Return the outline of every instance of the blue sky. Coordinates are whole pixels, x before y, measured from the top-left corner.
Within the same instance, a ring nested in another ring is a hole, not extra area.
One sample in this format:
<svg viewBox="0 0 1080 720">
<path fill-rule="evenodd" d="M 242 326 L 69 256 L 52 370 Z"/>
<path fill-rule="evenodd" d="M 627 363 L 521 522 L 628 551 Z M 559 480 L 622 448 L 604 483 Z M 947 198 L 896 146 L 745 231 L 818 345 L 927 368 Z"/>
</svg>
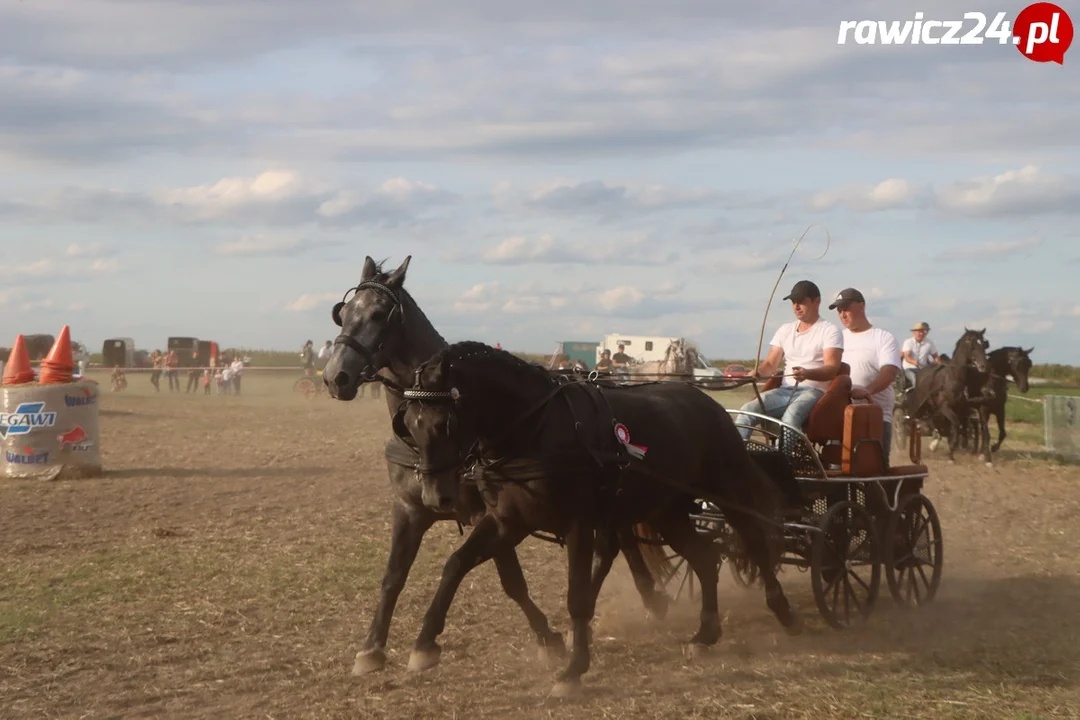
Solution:
<svg viewBox="0 0 1080 720">
<path fill-rule="evenodd" d="M 826 257 L 821 229 L 810 231 L 775 294 L 766 337 L 791 315 L 781 298 L 798 278 L 813 278 L 827 295 L 853 285 L 868 295 L 870 320 L 906 338 L 913 322 L 928 321 L 939 348 L 948 352 L 964 327 L 986 327 L 991 344 L 1035 346 L 1036 361 L 1080 363 L 1080 299 L 1071 291 L 1080 270 L 1080 74 L 1074 49 L 1062 65 L 1030 63 L 1012 46 L 837 46 L 840 20 L 911 18 L 916 9 L 947 20 L 974 9 L 1015 15 L 1023 6 L 938 2 L 931 9 L 912 3 L 767 1 L 734 10 L 712 0 L 515 3 L 484 0 L 378 3 L 233 0 L 219 4 L 172 0 L 33 0 L 0 8 L 0 225 L 0 346 L 19 333 L 55 332 L 70 323 L 74 338 L 97 348 L 107 337 L 132 336 L 140 348 L 162 347 L 169 335 L 194 335 L 230 346 L 288 349 L 334 337 L 329 308 L 358 278 L 366 254 L 395 264 L 412 254 L 406 287 L 450 340 L 477 339 L 524 351 L 550 351 L 559 339 L 597 339 L 605 333 L 689 335 L 712 357 L 752 357 L 768 295 L 796 236 L 816 222 L 832 236 Z"/>
</svg>

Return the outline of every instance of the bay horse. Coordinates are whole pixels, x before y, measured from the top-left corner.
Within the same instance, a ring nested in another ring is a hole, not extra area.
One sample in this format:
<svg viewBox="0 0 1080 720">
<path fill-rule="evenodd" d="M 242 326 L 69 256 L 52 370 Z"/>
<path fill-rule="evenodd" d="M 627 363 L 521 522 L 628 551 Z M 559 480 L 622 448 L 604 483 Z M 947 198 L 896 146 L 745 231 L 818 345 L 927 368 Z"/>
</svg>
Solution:
<svg viewBox="0 0 1080 720">
<path fill-rule="evenodd" d="M 388 412 L 392 417 L 403 398 L 400 389 L 410 386 L 417 366 L 448 345 L 404 287 L 410 256 L 396 269 L 388 273 L 368 255 L 365 260 L 359 284 L 350 290 L 352 297 L 334 306 L 331 319 L 342 329 L 322 375 L 330 397 L 346 402 L 354 399 L 363 383 L 385 382 Z M 476 492 L 462 493 L 458 508 L 435 510 L 425 505 L 413 472 L 419 458 L 414 447 L 400 438 L 391 437 L 386 446 L 387 467 L 393 495 L 390 548 L 376 611 L 354 663 L 352 674 L 359 675 L 383 669 L 388 661 L 385 650 L 394 611 L 426 532 L 438 521 L 455 521 L 461 525 L 470 525 L 486 508 Z M 562 656 L 566 648 L 561 634 L 552 630 L 544 613 L 533 602 L 516 552 L 512 547 L 493 557 L 503 590 L 522 609 L 536 638 L 542 655 Z M 624 534 L 623 553 L 646 608 L 657 618 L 665 617 L 669 598 L 655 588 L 655 581 L 629 529 Z"/>
<path fill-rule="evenodd" d="M 571 660 L 557 678 L 552 694 L 562 698 L 574 693 L 590 664 L 589 628 L 598 595 L 618 550 L 618 529 L 642 522 L 657 530 L 674 551 L 685 557 L 699 579 L 702 603 L 699 628 L 690 641 L 691 653 L 716 644 L 722 635 L 717 599 L 719 547 L 697 531 L 689 515 L 695 498 L 706 497 L 721 505 L 764 580 L 767 605 L 790 634 L 801 632 L 801 618 L 792 610 L 775 574 L 783 544 L 780 490 L 749 454 L 729 414 L 714 399 L 685 383 L 618 384 L 589 381 L 565 382 L 552 377 L 544 368 L 482 343 L 469 341 L 449 345 L 416 371 L 416 382 L 392 422 L 396 435 L 413 439 L 422 460 L 418 473 L 424 504 L 442 513 L 458 505 L 461 493 L 474 484 L 489 511 L 477 521 L 465 542 L 448 558 L 408 665 L 419 672 L 438 664 L 441 649 L 436 642 L 459 584 L 474 567 L 514 547 L 535 531 L 546 531 L 564 539 L 568 560 L 568 609 L 574 626 Z M 462 485 L 463 468 L 471 484 Z M 589 569 L 596 550 L 597 567 Z"/>
<path fill-rule="evenodd" d="M 978 331 L 966 329 L 956 344 L 951 361 L 944 363 L 921 367 L 916 376 L 916 386 L 905 398 L 908 416 L 914 420 L 925 419 L 933 426 L 942 427 L 942 419 L 947 425 L 949 435 L 948 456 L 949 462 L 955 462 L 954 453 L 959 441 L 963 420 L 969 415 L 970 409 L 979 403 L 979 399 L 970 395 L 971 371 L 982 373 L 987 371 L 985 328 Z"/>
</svg>

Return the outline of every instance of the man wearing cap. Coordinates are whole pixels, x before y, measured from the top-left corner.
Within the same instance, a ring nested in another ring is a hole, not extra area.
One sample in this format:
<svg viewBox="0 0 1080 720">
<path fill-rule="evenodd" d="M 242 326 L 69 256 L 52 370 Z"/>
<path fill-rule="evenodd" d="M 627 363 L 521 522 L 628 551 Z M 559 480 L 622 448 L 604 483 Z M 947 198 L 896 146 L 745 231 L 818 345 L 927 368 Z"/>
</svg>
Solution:
<svg viewBox="0 0 1080 720">
<path fill-rule="evenodd" d="M 742 406 L 742 411 L 762 414 L 781 419 L 786 424 L 801 429 L 807 420 L 814 405 L 826 391 L 839 370 L 844 346 L 842 335 L 838 327 L 820 317 L 821 294 L 815 283 L 803 279 L 795 284 L 785 300 L 790 300 L 796 320 L 782 325 L 771 339 L 769 353 L 758 369 L 756 377 L 771 377 L 783 361 L 786 370 L 781 387 L 762 393 L 761 400 L 765 406 L 764 411 L 756 398 Z M 749 438 L 754 418 L 737 414 L 735 420 L 744 439 Z"/>
<path fill-rule="evenodd" d="M 909 387 L 914 388 L 918 371 L 922 368 L 938 361 L 939 354 L 932 340 L 926 339 L 931 327 L 925 322 L 921 322 L 910 328 L 914 336 L 904 341 L 901 351 L 903 362 L 903 370 L 908 382 Z"/>
<path fill-rule="evenodd" d="M 866 316 L 864 295 L 856 289 L 848 288 L 841 291 L 830 305 L 829 310 L 836 309 L 843 325 L 844 361 L 849 365 L 852 384 L 852 399 L 872 402 L 881 408 L 883 416 L 883 435 L 882 440 L 885 466 L 888 467 L 892 430 L 892 415 L 895 403 L 893 385 L 897 376 L 901 371 L 901 358 L 899 346 L 894 335 L 886 330 L 872 326 Z"/>
</svg>

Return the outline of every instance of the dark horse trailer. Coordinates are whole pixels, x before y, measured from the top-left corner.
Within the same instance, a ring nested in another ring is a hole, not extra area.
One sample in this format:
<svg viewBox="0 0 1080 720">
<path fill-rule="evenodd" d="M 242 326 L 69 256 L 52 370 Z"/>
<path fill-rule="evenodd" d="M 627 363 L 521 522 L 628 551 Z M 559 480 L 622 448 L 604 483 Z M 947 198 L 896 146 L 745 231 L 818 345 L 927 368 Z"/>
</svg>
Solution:
<svg viewBox="0 0 1080 720">
<path fill-rule="evenodd" d="M 198 343 L 198 365 L 201 367 L 216 367 L 218 356 L 218 343 L 201 339 Z"/>
<path fill-rule="evenodd" d="M 199 339 L 192 337 L 169 337 L 167 343 L 168 350 L 175 351 L 178 357 L 178 367 L 194 367 L 198 366 L 197 359 L 194 355 L 198 349 Z"/>
<path fill-rule="evenodd" d="M 114 338 L 104 341 L 102 349 L 102 365 L 107 368 L 117 367 L 126 368 L 135 367 L 135 350 L 134 341 L 130 338 Z"/>
</svg>

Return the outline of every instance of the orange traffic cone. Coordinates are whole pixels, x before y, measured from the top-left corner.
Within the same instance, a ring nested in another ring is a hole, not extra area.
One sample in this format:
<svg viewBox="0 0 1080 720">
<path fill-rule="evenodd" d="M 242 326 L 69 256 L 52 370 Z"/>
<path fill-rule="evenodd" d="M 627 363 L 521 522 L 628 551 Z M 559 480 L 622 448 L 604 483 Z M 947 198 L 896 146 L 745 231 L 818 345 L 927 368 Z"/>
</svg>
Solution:
<svg viewBox="0 0 1080 720">
<path fill-rule="evenodd" d="M 28 383 L 34 381 L 34 373 L 31 366 L 23 335 L 19 334 L 16 338 L 5 367 L 2 381 L 2 385 L 14 385 Z"/>
<path fill-rule="evenodd" d="M 63 326 L 59 335 L 46 358 L 41 363 L 39 374 L 39 384 L 60 384 L 73 382 L 74 361 L 71 345 L 69 325 Z"/>
</svg>

